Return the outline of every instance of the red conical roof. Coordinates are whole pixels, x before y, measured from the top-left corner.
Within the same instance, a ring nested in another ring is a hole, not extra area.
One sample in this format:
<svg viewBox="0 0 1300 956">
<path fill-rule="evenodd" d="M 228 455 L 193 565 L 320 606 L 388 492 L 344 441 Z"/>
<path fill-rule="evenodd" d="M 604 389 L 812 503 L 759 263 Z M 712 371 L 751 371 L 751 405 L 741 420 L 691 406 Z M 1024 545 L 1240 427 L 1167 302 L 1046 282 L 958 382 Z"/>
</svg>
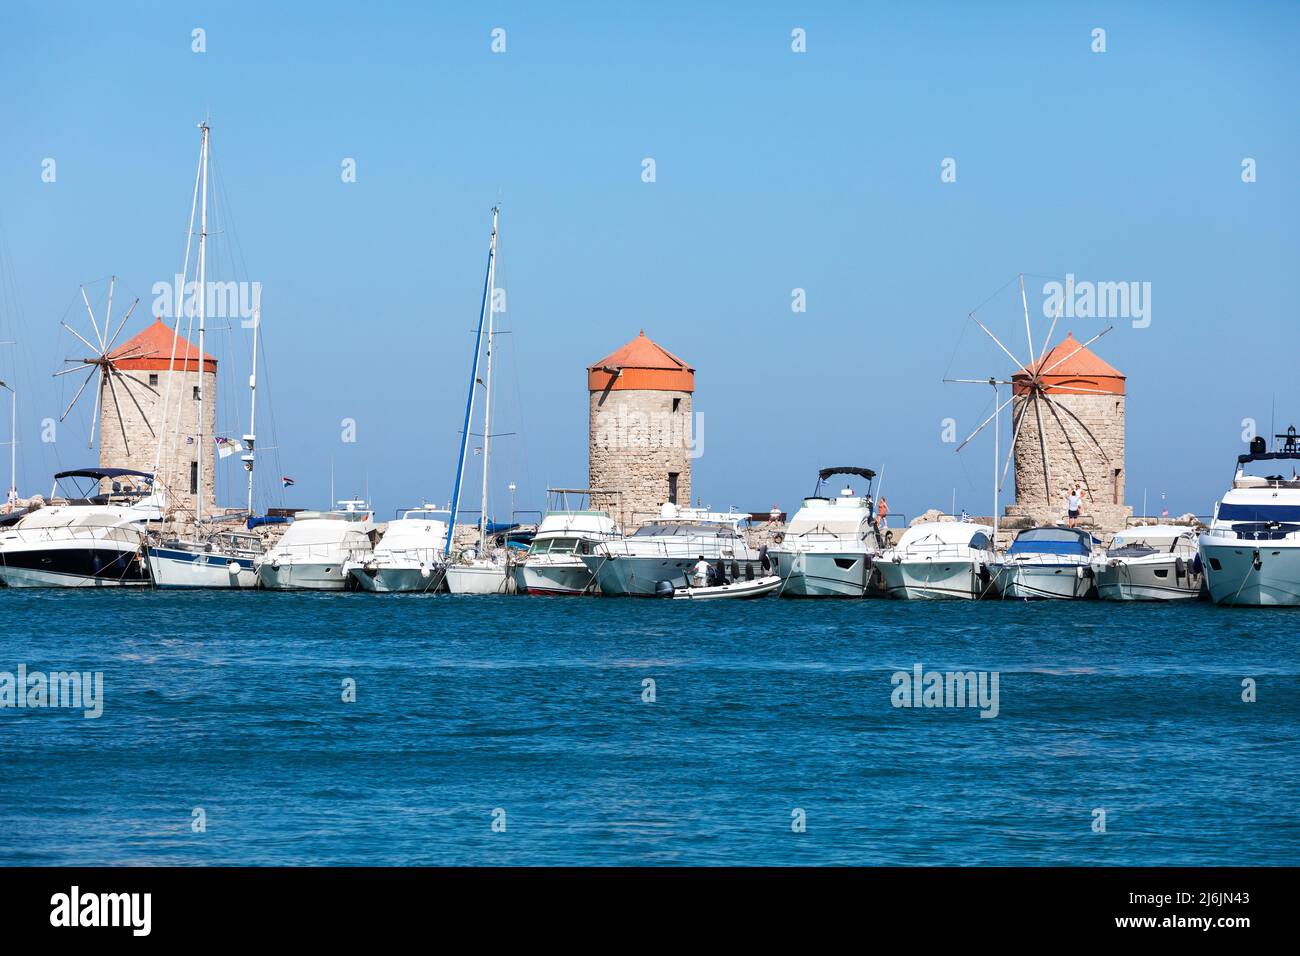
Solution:
<svg viewBox="0 0 1300 956">
<path fill-rule="evenodd" d="M 589 390 L 632 389 L 693 392 L 695 370 L 679 358 L 648 338 L 642 330 L 638 336 L 601 360 L 588 367 Z"/>
<path fill-rule="evenodd" d="M 172 367 L 178 371 L 197 371 L 199 359 L 199 350 L 183 338 L 175 336 L 175 360 L 173 365 L 173 350 L 174 330 L 159 318 L 150 326 L 111 352 L 108 356 L 118 368 L 124 371 L 165 371 Z M 217 363 L 215 358 L 205 353 L 202 357 L 204 371 L 215 374 Z"/>
<path fill-rule="evenodd" d="M 1012 376 L 1014 393 L 1022 394 L 1028 391 L 1031 375 L 1039 371 L 1044 391 L 1068 394 L 1085 394 L 1096 392 L 1122 395 L 1125 391 L 1125 376 L 1074 339 L 1072 333 L 1068 333 L 1066 339 L 1055 346 L 1041 360 L 1021 369 Z"/>
</svg>

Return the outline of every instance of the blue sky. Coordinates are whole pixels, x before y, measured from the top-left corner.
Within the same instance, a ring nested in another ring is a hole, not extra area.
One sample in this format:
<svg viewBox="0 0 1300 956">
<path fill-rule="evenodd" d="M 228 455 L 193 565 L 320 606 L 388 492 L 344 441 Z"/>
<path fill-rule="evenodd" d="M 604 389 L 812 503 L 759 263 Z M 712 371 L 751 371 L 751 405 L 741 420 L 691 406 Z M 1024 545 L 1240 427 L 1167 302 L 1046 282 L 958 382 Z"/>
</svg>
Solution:
<svg viewBox="0 0 1300 956">
<path fill-rule="evenodd" d="M 215 277 L 260 281 L 277 469 L 298 479 L 284 504 L 323 505 L 333 461 L 338 495 L 368 490 L 382 516 L 402 504 L 449 498 L 492 203 L 502 201 L 501 281 L 508 293 L 496 432 L 494 499 L 504 511 L 513 478 L 521 509 L 542 507 L 544 487 L 586 481 L 586 367 L 641 330 L 695 365 L 705 453 L 695 462 L 695 492 L 714 507 L 795 508 L 824 464 L 882 466 L 893 511 L 913 515 L 932 505 L 988 513 L 991 435 L 956 455 L 940 438 L 947 417 L 963 436 L 992 409 L 984 388 L 942 384 L 945 375 L 984 376 L 1013 370 L 964 316 L 1021 271 L 1027 273 L 1040 338 L 1043 276 L 1152 283 L 1150 327 L 1120 321 L 1095 351 L 1128 375 L 1128 503 L 1167 492 L 1170 511 L 1206 513 L 1225 485 L 1246 417 L 1267 429 L 1274 400 L 1279 428 L 1300 414 L 1294 357 L 1298 231 L 1300 9 L 1293 4 L 661 4 L 612 7 L 598 4 L 62 4 L 10 3 L 0 41 L 0 217 L 4 262 L 0 374 L 20 387 L 20 488 L 45 491 L 51 470 L 94 460 L 83 441 L 89 417 L 74 411 L 53 445 L 40 443 L 41 418 L 57 416 L 72 393 L 49 375 L 74 348 L 58 320 L 85 328 L 78 283 L 102 296 L 115 272 L 120 303 L 179 271 L 202 117 L 210 116 L 226 216 L 213 240 Z M 223 403 L 242 387 L 247 340 L 237 331 L 212 337 L 223 364 Z M 1004 292 L 978 314 L 1023 355 L 1019 300 Z M 1083 318 L 1060 326 L 1082 339 L 1108 324 Z M 225 432 L 244 429 L 234 404 L 221 410 Z M 806 289 L 807 312 L 791 313 L 791 289 Z M 807 53 L 791 52 L 793 28 L 806 30 Z M 193 28 L 206 29 L 207 52 L 191 52 Z M 357 182 L 340 181 L 345 157 L 357 160 Z M 956 159 L 957 181 L 940 182 L 941 162 Z M 57 182 L 41 182 L 44 158 L 57 160 Z M 1093 28 L 1106 29 L 1106 52 L 1091 52 Z M 1243 158 L 1256 160 L 1257 182 L 1242 183 Z M 342 419 L 356 420 L 356 442 L 341 442 Z M 489 49 L 495 27 L 506 30 L 506 53 Z M 642 158 L 656 160 L 656 182 L 642 182 Z"/>
</svg>

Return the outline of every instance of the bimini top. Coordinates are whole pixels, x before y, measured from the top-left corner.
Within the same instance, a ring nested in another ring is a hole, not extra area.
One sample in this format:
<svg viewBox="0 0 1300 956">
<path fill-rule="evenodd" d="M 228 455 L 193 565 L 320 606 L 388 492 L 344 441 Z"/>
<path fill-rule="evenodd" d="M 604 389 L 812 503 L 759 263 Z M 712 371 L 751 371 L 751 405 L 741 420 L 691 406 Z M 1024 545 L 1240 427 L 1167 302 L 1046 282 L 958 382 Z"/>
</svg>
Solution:
<svg viewBox="0 0 1300 956">
<path fill-rule="evenodd" d="M 1040 554 L 1089 555 L 1095 543 L 1093 536 L 1088 532 L 1063 526 L 1048 526 L 1021 531 L 1008 550 L 1008 554 L 1033 553 Z"/>
<path fill-rule="evenodd" d="M 856 467 L 833 467 L 821 469 L 818 474 L 819 482 L 824 482 L 830 477 L 838 474 L 859 476 L 868 480 L 872 480 L 876 477 L 876 473 L 872 470 L 868 468 Z"/>
<path fill-rule="evenodd" d="M 116 478 L 126 476 L 141 477 L 153 481 L 154 474 L 123 468 L 88 468 L 61 472 L 54 475 L 56 481 L 65 478 L 79 477 L 100 480 L 108 478 Z"/>
<path fill-rule="evenodd" d="M 1295 460 L 1300 459 L 1300 451 L 1282 451 L 1278 452 L 1269 452 L 1240 454 L 1237 459 L 1239 464 L 1245 464 L 1256 461 L 1283 460 Z"/>
</svg>

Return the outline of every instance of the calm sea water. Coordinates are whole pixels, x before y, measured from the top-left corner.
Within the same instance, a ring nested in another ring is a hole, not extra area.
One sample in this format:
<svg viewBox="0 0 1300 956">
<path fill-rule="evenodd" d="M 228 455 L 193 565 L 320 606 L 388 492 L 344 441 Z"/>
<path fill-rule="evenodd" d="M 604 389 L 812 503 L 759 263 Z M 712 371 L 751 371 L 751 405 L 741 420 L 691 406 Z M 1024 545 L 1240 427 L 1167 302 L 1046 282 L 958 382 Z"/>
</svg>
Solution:
<svg viewBox="0 0 1300 956">
<path fill-rule="evenodd" d="M 0 591 L 0 670 L 100 670 L 105 680 L 103 717 L 91 721 L 71 710 L 0 710 L 0 864 L 1283 864 L 1300 856 L 1300 670 L 1296 662 L 1300 613 L 1089 603 L 724 602 L 708 604 L 643 600 L 417 596 Z M 975 709 L 902 709 L 891 706 L 891 675 L 919 663 L 929 669 L 999 671 L 999 715 L 983 720 Z M 1257 680 L 1257 703 L 1240 699 L 1246 677 Z M 1093 833 L 1094 809 L 1105 810 L 1106 833 Z M 791 831 L 796 808 L 806 814 L 806 833 Z M 193 832 L 194 808 L 202 808 L 207 830 Z M 348 678 L 356 682 L 356 702 L 341 700 Z M 654 702 L 642 700 L 646 678 L 654 680 Z M 504 810 L 505 832 L 492 829 L 497 809 Z"/>
</svg>

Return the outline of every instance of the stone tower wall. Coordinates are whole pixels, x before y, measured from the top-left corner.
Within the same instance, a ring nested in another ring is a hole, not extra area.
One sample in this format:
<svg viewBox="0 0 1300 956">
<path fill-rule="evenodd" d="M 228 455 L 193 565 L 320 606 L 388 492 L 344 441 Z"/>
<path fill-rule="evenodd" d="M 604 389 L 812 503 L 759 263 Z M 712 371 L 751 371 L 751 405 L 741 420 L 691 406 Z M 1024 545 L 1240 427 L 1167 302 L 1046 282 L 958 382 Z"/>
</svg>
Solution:
<svg viewBox="0 0 1300 956">
<path fill-rule="evenodd" d="M 198 379 L 193 371 L 153 371 L 124 369 L 122 373 L 140 384 L 132 387 L 130 398 L 121 382 L 116 383 L 116 398 L 106 383 L 102 394 L 99 459 L 101 467 L 122 467 L 153 473 L 159 438 L 164 439 L 164 453 L 156 480 L 167 487 L 169 507 L 193 515 L 196 497 L 190 493 L 191 468 L 201 452 L 205 454 L 203 484 L 205 515 L 216 511 L 214 472 L 215 463 L 216 375 L 212 372 L 204 372 L 204 423 L 202 444 L 198 439 L 198 403 L 192 395 Z M 170 400 L 171 410 L 163 435 L 163 400 Z M 151 375 L 157 375 L 156 395 L 147 388 Z M 121 420 L 126 432 L 125 444 L 119 422 L 119 399 Z M 180 409 L 179 439 L 176 419 Z M 194 437 L 193 443 L 187 443 L 186 436 Z M 154 430 L 151 435 L 146 419 Z"/>
<path fill-rule="evenodd" d="M 1037 522 L 1055 522 L 1065 513 L 1065 500 L 1076 481 L 1082 481 L 1086 494 L 1081 511 L 1084 517 L 1105 530 L 1119 530 L 1132 510 L 1125 506 L 1125 465 L 1124 440 L 1125 396 L 1116 394 L 1096 395 L 1059 393 L 1050 393 L 1059 410 L 1039 401 L 1049 467 L 1050 496 L 1044 487 L 1042 456 L 1038 424 L 1031 401 L 1014 448 L 1015 503 L 1007 508 L 1007 515 L 1029 518 Z M 1027 395 L 1013 401 L 1013 422 L 1018 420 Z"/>
<path fill-rule="evenodd" d="M 620 493 L 592 496 L 592 507 L 608 511 L 628 533 L 639 520 L 655 515 L 670 496 L 669 473 L 678 474 L 676 502 L 683 507 L 691 505 L 692 395 L 688 392 L 626 389 L 589 392 L 589 487 Z"/>
</svg>

